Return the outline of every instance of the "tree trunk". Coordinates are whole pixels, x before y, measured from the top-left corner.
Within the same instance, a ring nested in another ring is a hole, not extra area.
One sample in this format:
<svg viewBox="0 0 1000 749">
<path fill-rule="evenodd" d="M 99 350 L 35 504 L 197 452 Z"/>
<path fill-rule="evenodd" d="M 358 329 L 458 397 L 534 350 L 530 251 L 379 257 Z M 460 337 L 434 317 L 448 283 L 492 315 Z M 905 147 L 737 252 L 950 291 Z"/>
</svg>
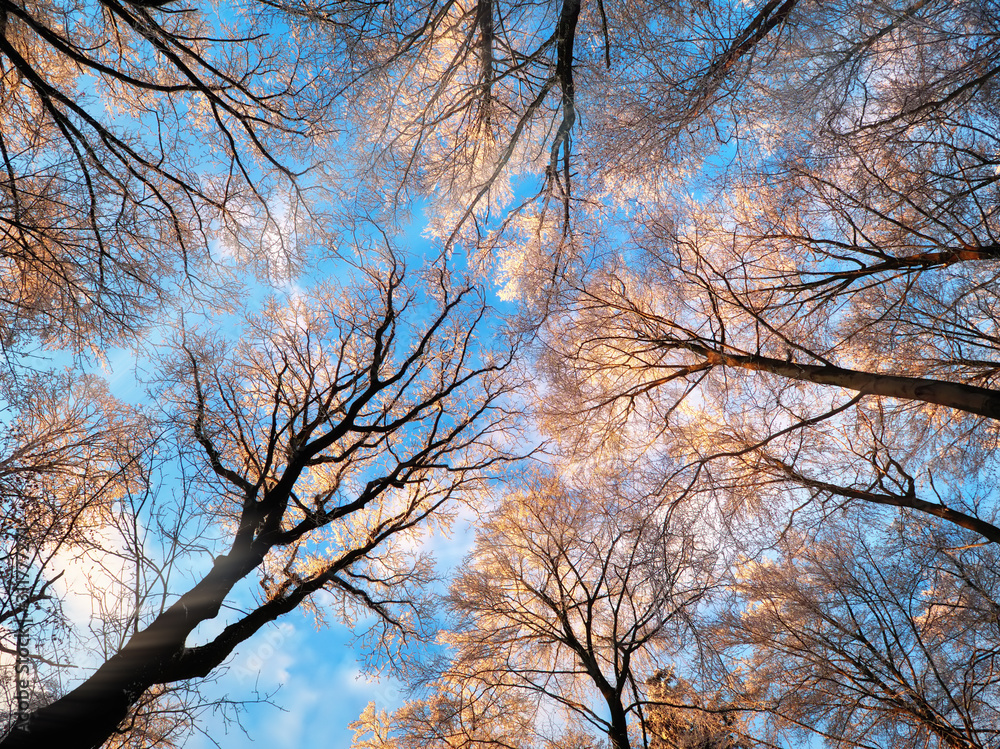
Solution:
<svg viewBox="0 0 1000 749">
<path fill-rule="evenodd" d="M 683 344 L 681 346 L 701 356 L 712 366 L 732 367 L 771 373 L 782 377 L 824 385 L 830 385 L 867 394 L 940 405 L 993 419 L 1000 419 L 1000 392 L 986 388 L 934 379 L 889 375 L 846 369 L 830 365 L 816 365 L 800 364 L 762 356 L 723 354 L 698 344 Z"/>
<path fill-rule="evenodd" d="M 609 700 L 609 706 L 611 709 L 611 726 L 608 734 L 611 745 L 611 749 L 631 749 L 630 740 L 629 740 L 626 714 L 619 701 L 613 704 Z"/>
<path fill-rule="evenodd" d="M 107 661 L 89 678 L 55 702 L 34 711 L 16 725 L 0 743 L 0 749 L 94 749 L 104 743 L 127 717 L 131 708 L 151 686 L 169 681 L 171 669 L 184 654 L 186 639 L 199 623 L 215 617 L 232 586 L 259 564 L 260 554 L 218 556 L 213 567 L 204 578 L 143 630 L 132 637 L 122 650 Z"/>
</svg>

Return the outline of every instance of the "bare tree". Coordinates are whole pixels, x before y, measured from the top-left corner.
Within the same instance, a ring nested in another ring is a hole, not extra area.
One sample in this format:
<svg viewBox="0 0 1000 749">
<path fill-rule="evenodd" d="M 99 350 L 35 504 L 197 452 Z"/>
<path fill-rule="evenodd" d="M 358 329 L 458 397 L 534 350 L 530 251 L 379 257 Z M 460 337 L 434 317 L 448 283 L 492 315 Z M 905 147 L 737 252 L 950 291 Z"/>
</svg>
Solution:
<svg viewBox="0 0 1000 749">
<path fill-rule="evenodd" d="M 351 129 L 367 152 L 362 177 L 396 207 L 419 195 L 435 203 L 430 230 L 445 243 L 474 249 L 485 267 L 499 269 L 509 293 L 531 299 L 548 291 L 558 273 L 576 269 L 592 242 L 607 239 L 598 217 L 620 219 L 620 210 L 646 188 L 717 155 L 721 141 L 740 132 L 731 112 L 754 110 L 754 97 L 737 97 L 757 58 L 773 55 L 787 28 L 798 23 L 800 11 L 836 23 L 837 11 L 828 18 L 822 8 L 794 0 L 741 5 L 729 3 L 587 2 L 500 3 L 491 0 L 380 6 L 361 0 L 337 6 L 337 40 L 349 64 L 339 79 L 353 107 Z"/>
<path fill-rule="evenodd" d="M 423 747 L 458 749 L 526 749 L 537 746 L 537 731 L 534 724 L 536 712 L 530 703 L 511 694 L 486 686 L 470 689 L 465 685 L 455 688 L 439 683 L 440 691 L 425 699 L 411 701 L 393 714 L 377 710 L 375 703 L 370 703 L 351 727 L 356 731 L 352 745 L 357 749 L 416 749 Z"/>
<path fill-rule="evenodd" d="M 61 374 L 36 374 L 19 382 L 27 390 L 8 393 L 5 400 L 11 412 L 0 450 L 0 506 L 4 530 L 0 546 L 0 622 L 4 623 L 0 641 L 5 677 L 9 671 L 16 686 L 8 695 L 10 708 L 4 728 L 29 706 L 50 698 L 54 690 L 50 679 L 43 677 L 47 668 L 64 669 L 67 665 L 52 639 L 64 636 L 66 625 L 60 606 L 58 557 L 93 550 L 102 544 L 95 531 L 105 526 L 114 514 L 120 496 L 139 490 L 145 480 L 144 441 L 145 421 L 138 411 L 115 401 L 97 378 Z"/>
<path fill-rule="evenodd" d="M 740 97 L 768 93 L 771 110 L 753 110 L 742 123 L 761 134 L 726 170 L 706 174 L 697 200 L 682 199 L 665 188 L 638 199 L 629 230 L 583 274 L 567 278 L 562 295 L 551 300 L 538 351 L 553 388 L 547 411 L 552 431 L 571 436 L 576 449 L 600 460 L 625 453 L 664 494 L 716 493 L 732 509 L 783 514 L 813 500 L 825 508 L 863 501 L 936 515 L 996 542 L 995 503 L 987 489 L 1000 406 L 996 384 L 996 132 L 993 76 L 997 29 L 978 4 L 872 4 L 842 10 L 856 22 L 850 35 L 828 27 L 824 9 L 814 13 L 797 4 L 781 27 L 767 67 L 747 71 Z M 825 39 L 821 54 L 809 40 Z"/>
<path fill-rule="evenodd" d="M 509 357 L 494 358 L 474 343 L 485 310 L 474 289 L 453 286 L 440 271 L 422 279 L 430 294 L 422 299 L 404 288 L 401 267 L 389 260 L 384 267 L 365 266 L 353 288 L 321 288 L 284 306 L 274 303 L 247 322 L 247 331 L 234 348 L 188 334 L 165 374 L 165 402 L 185 459 L 195 472 L 189 511 L 195 507 L 219 541 L 202 540 L 213 556 L 201 579 L 188 591 L 168 590 L 161 610 L 144 619 L 94 673 L 54 702 L 31 712 L 0 741 L 3 746 L 97 746 L 106 741 L 148 691 L 207 676 L 259 628 L 303 604 L 317 591 L 330 590 L 346 613 L 360 609 L 376 615 L 375 631 L 404 638 L 420 631 L 419 587 L 428 575 L 427 563 L 403 542 L 459 498 L 475 492 L 492 467 L 507 459 L 497 442 L 511 415 L 502 401 L 509 388 L 501 374 Z M 257 603 L 201 645 L 188 640 L 197 625 L 218 616 L 226 599 L 244 579 L 258 577 L 262 592 Z M 418 304 L 431 305 L 420 324 L 409 320 Z"/>
<path fill-rule="evenodd" d="M 741 615 L 733 613 L 723 617 L 721 635 L 734 647 L 733 654 L 750 646 L 753 654 L 729 681 L 745 690 L 741 697 L 772 717 L 776 727 L 795 725 L 820 734 L 834 747 L 987 747 L 996 744 L 998 698 L 996 670 L 998 651 L 995 590 L 995 545 L 967 544 L 972 535 L 932 521 L 876 527 L 869 515 L 864 522 L 833 523 L 817 537 L 786 537 L 779 559 L 746 567 L 735 589 L 747 606 Z"/>
<path fill-rule="evenodd" d="M 440 638 L 451 649 L 443 666 L 426 688 L 432 696 L 411 703 L 393 715 L 389 725 L 401 746 L 548 746 L 569 746 L 586 736 L 619 749 L 646 744 L 643 719 L 648 702 L 644 677 L 680 650 L 697 603 L 707 594 L 711 570 L 703 550 L 696 547 L 693 529 L 682 530 L 678 522 L 665 530 L 598 482 L 574 490 L 549 475 L 536 478 L 524 491 L 507 496 L 481 526 L 474 551 L 452 585 L 448 603 L 458 620 Z M 563 715 L 555 723 L 557 728 L 546 725 L 545 715 Z"/>
<path fill-rule="evenodd" d="M 270 31 L 276 22 L 288 28 L 304 23 L 301 13 L 286 13 L 267 3 L 215 14 L 213 7 L 175 7 L 169 2 L 27 3 L 14 0 L 0 6 L 0 103 L 5 115 L 0 130 L 0 305 L 3 311 L 2 341 L 6 351 L 27 335 L 86 351 L 136 340 L 151 314 L 161 310 L 185 282 L 195 282 L 204 296 L 218 277 L 205 269 L 210 239 L 223 239 L 241 257 L 278 270 L 296 255 L 293 233 L 304 186 L 300 172 L 322 160 L 329 141 L 329 101 L 305 71 L 319 50 Z"/>
</svg>

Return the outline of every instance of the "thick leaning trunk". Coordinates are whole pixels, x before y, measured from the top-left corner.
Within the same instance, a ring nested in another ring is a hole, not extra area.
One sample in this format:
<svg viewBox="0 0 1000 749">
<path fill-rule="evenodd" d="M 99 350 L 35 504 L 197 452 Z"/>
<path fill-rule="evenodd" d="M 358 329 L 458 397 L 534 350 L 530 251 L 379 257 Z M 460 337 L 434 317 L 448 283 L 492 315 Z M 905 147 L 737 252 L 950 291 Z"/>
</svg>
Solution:
<svg viewBox="0 0 1000 749">
<path fill-rule="evenodd" d="M 682 344 L 683 347 L 703 357 L 706 363 L 712 366 L 732 367 L 771 373 L 786 378 L 818 384 L 835 386 L 865 394 L 895 398 L 900 400 L 915 401 L 944 406 L 993 419 L 1000 419 L 1000 392 L 986 388 L 941 380 L 880 374 L 847 369 L 829 365 L 800 364 L 762 356 L 723 354 L 698 344 Z"/>
<path fill-rule="evenodd" d="M 33 711 L 0 742 L 0 749 L 92 749 L 101 745 L 111 736 L 146 690 L 156 684 L 177 680 L 178 663 L 185 654 L 187 638 L 199 623 L 215 617 L 233 586 L 259 563 L 260 555 L 229 555 L 217 558 L 213 567 L 203 579 L 142 631 L 134 635 L 121 651 L 104 663 L 92 676 L 55 702 Z"/>
</svg>

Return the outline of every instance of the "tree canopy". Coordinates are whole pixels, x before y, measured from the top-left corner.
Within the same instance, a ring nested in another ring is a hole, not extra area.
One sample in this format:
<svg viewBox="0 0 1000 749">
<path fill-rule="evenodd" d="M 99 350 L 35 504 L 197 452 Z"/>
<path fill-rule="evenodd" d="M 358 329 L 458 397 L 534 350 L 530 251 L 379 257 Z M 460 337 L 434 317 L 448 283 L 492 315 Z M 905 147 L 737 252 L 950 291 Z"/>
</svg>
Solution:
<svg viewBox="0 0 1000 749">
<path fill-rule="evenodd" d="M 780 747 L 809 734 L 836 747 L 986 747 L 996 743 L 996 544 L 1000 230 L 1000 6 L 985 0 L 615 2 L 491 0 L 242 0 L 184 5 L 172 0 L 0 0 L 0 506 L 0 675 L 8 704 L 0 746 L 177 746 L 197 723 L 198 687 L 265 625 L 303 606 L 370 630 L 369 656 L 410 685 L 406 704 L 371 706 L 355 725 L 357 747 Z M 419 543 L 426 529 L 447 526 L 459 511 L 478 520 L 465 564 L 441 579 Z M 71 557 L 111 575 L 86 627 L 66 614 L 58 591 Z M 135 358 L 143 396 L 121 394 L 100 371 L 119 346 Z M 73 660 L 88 672 L 66 689 L 57 676 Z"/>
</svg>

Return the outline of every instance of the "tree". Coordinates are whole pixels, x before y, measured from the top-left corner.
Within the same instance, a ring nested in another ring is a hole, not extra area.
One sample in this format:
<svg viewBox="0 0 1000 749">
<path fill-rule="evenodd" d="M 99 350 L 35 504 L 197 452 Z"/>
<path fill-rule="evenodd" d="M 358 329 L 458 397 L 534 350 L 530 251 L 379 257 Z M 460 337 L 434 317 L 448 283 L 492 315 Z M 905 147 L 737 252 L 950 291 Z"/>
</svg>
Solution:
<svg viewBox="0 0 1000 749">
<path fill-rule="evenodd" d="M 150 325 L 190 305 L 233 310 L 234 270 L 228 258 L 271 278 L 288 278 L 308 253 L 303 199 L 318 186 L 304 171 L 320 168 L 330 157 L 331 103 L 311 71 L 324 49 L 297 31 L 317 22 L 306 7 L 236 4 L 178 8 L 168 2 L 5 2 L 0 5 L 0 346 L 0 400 L 6 432 L 0 462 L 0 501 L 6 523 L 3 547 L 2 648 L 16 659 L 13 670 L 67 666 L 53 637 L 64 633 L 54 582 L 70 557 L 87 558 L 113 580 L 96 600 L 97 651 L 110 658 L 159 613 L 175 592 L 164 589 L 177 558 L 192 554 L 190 512 L 171 512 L 154 482 L 163 465 L 158 423 L 103 392 L 94 375 L 54 374 L 41 347 L 63 347 L 78 361 L 100 359 L 111 345 L 143 346 Z M 34 708 L 60 694 L 52 679 L 37 677 L 25 702 Z M 128 717 L 132 725 L 150 724 L 151 691 Z M 8 717 L 21 725 L 24 710 L 18 707 Z M 180 689 L 161 689 L 175 699 Z"/>
<path fill-rule="evenodd" d="M 440 684 L 441 691 L 425 699 L 411 701 L 391 715 L 370 703 L 351 727 L 356 731 L 352 745 L 358 749 L 415 749 L 429 747 L 453 749 L 525 749 L 536 745 L 535 711 L 526 701 L 486 685 L 476 691 L 460 686 L 454 690 L 448 684 Z"/>
<path fill-rule="evenodd" d="M 207 676 L 254 632 L 322 590 L 331 591 L 345 611 L 371 611 L 385 640 L 417 634 L 422 616 L 418 589 L 429 573 L 426 561 L 409 551 L 404 540 L 461 498 L 475 492 L 490 470 L 508 458 L 497 442 L 510 418 L 502 400 L 510 388 L 501 375 L 507 360 L 481 353 L 474 338 L 485 311 L 473 288 L 453 288 L 447 276 L 432 273 L 422 280 L 434 297 L 422 301 L 404 287 L 401 266 L 388 260 L 383 267 L 364 266 L 354 287 L 323 287 L 284 306 L 274 301 L 249 321 L 236 346 L 188 332 L 165 367 L 162 396 L 181 456 L 194 471 L 182 512 L 198 510 L 218 541 L 201 541 L 212 556 L 201 578 L 187 591 L 166 590 L 159 610 L 146 600 L 133 630 L 92 675 L 55 701 L 33 711 L 0 741 L 4 747 L 49 745 L 95 747 L 105 741 L 149 690 Z M 225 600 L 243 580 L 257 578 L 263 591 L 254 605 L 201 645 L 188 642 L 197 625 L 218 616 Z M 423 324 L 407 319 L 421 302 L 431 306 Z M 181 534 L 204 530 L 181 523 Z"/>
<path fill-rule="evenodd" d="M 0 449 L 0 508 L 4 530 L 0 545 L 0 651 L 4 657 L 2 671 L 7 699 L 4 729 L 29 709 L 49 701 L 56 690 L 52 679 L 43 677 L 45 669 L 61 670 L 67 666 L 59 641 L 68 633 L 57 593 L 60 559 L 71 553 L 86 553 L 102 547 L 101 531 L 115 515 L 122 496 L 141 492 L 145 481 L 142 436 L 145 431 L 142 415 L 109 397 L 106 387 L 97 378 L 59 374 L 38 374 L 20 381 L 23 391 L 6 393 L 5 402 L 12 408 Z"/>
<path fill-rule="evenodd" d="M 996 542 L 995 506 L 988 489 L 998 401 L 995 385 L 996 128 L 992 57 L 997 29 L 975 4 L 905 6 L 876 3 L 815 10 L 796 5 L 782 23 L 766 68 L 747 68 L 738 95 L 747 102 L 746 118 L 729 123 L 754 129 L 729 169 L 703 172 L 707 183 L 695 200 L 652 187 L 633 209 L 632 229 L 584 273 L 571 277 L 551 305 L 538 350 L 552 385 L 548 411 L 554 431 L 574 436 L 576 449 L 602 456 L 607 445 L 627 446 L 648 474 L 658 460 L 656 484 L 679 496 L 716 491 L 734 508 L 798 508 L 809 496 L 828 506 L 860 501 L 901 507 L 936 515 Z M 833 26 L 828 11 L 851 19 L 849 36 Z"/>
<path fill-rule="evenodd" d="M 697 544 L 692 527 L 684 527 L 679 518 L 665 529 L 649 519 L 629 499 L 594 481 L 575 489 L 551 475 L 536 477 L 523 491 L 507 496 L 481 525 L 474 550 L 452 584 L 447 605 L 457 620 L 439 639 L 449 649 L 443 665 L 431 666 L 432 680 L 423 688 L 431 696 L 413 701 L 390 717 L 389 728 L 398 738 L 394 746 L 570 746 L 586 738 L 621 749 L 645 743 L 644 715 L 650 703 L 643 677 L 682 649 L 697 603 L 708 593 L 712 574 L 710 557 Z M 544 718 L 554 713 L 560 716 L 550 728 Z"/>
<path fill-rule="evenodd" d="M 621 219 L 616 209 L 665 177 L 718 153 L 720 132 L 736 129 L 726 120 L 747 64 L 757 53 L 764 57 L 798 5 L 795 0 L 752 7 L 732 3 L 582 2 L 571 0 L 538 3 L 482 1 L 376 5 L 360 0 L 337 5 L 338 46 L 347 60 L 345 93 L 357 111 L 350 128 L 366 151 L 365 179 L 396 205 L 418 195 L 434 202 L 430 230 L 448 246 L 465 245 L 486 268 L 498 270 L 510 293 L 531 299 L 544 293 L 562 271 L 575 270 L 588 244 L 603 231 L 593 214 Z"/>
<path fill-rule="evenodd" d="M 854 521 L 827 526 L 818 537 L 786 537 L 779 560 L 746 566 L 735 591 L 747 603 L 742 617 L 731 612 L 722 618 L 720 633 L 737 653 L 751 647 L 752 654 L 732 683 L 746 691 L 739 697 L 770 713 L 778 727 L 792 725 L 820 733 L 834 747 L 983 747 L 995 745 L 997 729 L 997 660 L 998 656 L 995 545 L 968 544 L 975 534 L 954 530 L 939 522 L 912 520 L 905 528 L 898 522 L 885 527 L 872 526 L 870 516 L 864 526 Z"/>
<path fill-rule="evenodd" d="M 318 53 L 303 35 L 271 33 L 276 24 L 297 28 L 307 9 L 268 4 L 178 8 L 167 2 L 11 2 L 0 7 L 0 98 L 5 116 L 0 127 L 0 303 L 3 313 L 2 341 L 7 352 L 36 338 L 85 351 L 140 341 L 145 326 L 177 296 L 180 285 L 207 297 L 218 276 L 206 268 L 211 240 L 225 239 L 234 253 L 278 274 L 303 257 L 292 236 L 306 183 L 300 172 L 324 159 L 330 134 L 329 101 L 308 72 Z"/>
</svg>

